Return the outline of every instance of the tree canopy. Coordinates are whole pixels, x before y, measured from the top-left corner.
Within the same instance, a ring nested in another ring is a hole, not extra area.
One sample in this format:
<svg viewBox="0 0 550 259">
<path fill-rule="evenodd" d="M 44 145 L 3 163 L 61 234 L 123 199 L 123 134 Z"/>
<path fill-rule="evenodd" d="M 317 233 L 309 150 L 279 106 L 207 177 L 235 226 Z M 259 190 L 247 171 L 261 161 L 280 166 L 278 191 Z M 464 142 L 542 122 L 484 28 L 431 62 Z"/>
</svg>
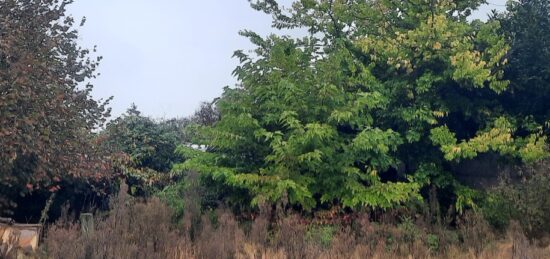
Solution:
<svg viewBox="0 0 550 259">
<path fill-rule="evenodd" d="M 95 175 L 104 171 L 105 167 L 92 142 L 92 131 L 104 122 L 109 113 L 106 102 L 94 100 L 90 94 L 93 87 L 88 81 L 96 76 L 95 70 L 100 58 L 92 56 L 90 50 L 79 47 L 77 43 L 78 35 L 74 19 L 66 14 L 66 5 L 71 2 L 54 0 L 34 1 L 5 0 L 0 2 L 0 148 L 0 184 L 3 206 L 9 200 L 2 196 L 7 193 L 6 189 L 14 187 L 26 192 L 39 188 L 48 187 L 54 191 L 62 177 L 69 176 Z"/>
<path fill-rule="evenodd" d="M 510 50 L 507 55 L 510 64 L 506 67 L 505 78 L 511 82 L 509 89 L 501 98 L 506 110 L 527 125 L 543 125 L 550 120 L 550 105 L 548 101 L 550 97 L 550 65 L 547 61 L 550 57 L 550 1 L 544 0 L 534 0 L 530 1 L 513 1 L 509 3 L 506 13 L 494 15 L 493 19 L 498 20 L 502 25 L 501 31 L 510 43 Z"/>
<path fill-rule="evenodd" d="M 174 152 L 177 145 L 183 142 L 183 127 L 189 123 L 185 120 L 180 120 L 176 119 L 163 121 L 156 121 L 150 118 L 141 115 L 136 106 L 132 105 L 125 114 L 114 120 L 108 123 L 106 129 L 101 133 L 105 140 L 104 144 L 113 152 L 122 152 L 129 155 L 136 167 L 141 168 L 149 168 L 158 172 L 167 172 L 172 168 L 172 163 L 180 159 Z"/>
<path fill-rule="evenodd" d="M 522 118 L 540 111 L 528 110 L 521 116 L 506 108 L 516 98 L 506 68 L 510 61 L 510 44 L 502 33 L 501 20 L 493 19 L 486 22 L 467 19 L 482 0 L 442 1 L 415 0 L 409 1 L 377 0 L 373 1 L 305 0 L 295 1 L 290 8 L 283 8 L 274 0 L 252 1 L 252 7 L 273 16 L 273 26 L 282 29 L 304 28 L 310 35 L 300 38 L 273 35 L 263 38 L 251 31 L 241 32 L 257 46 L 253 53 L 234 52 L 241 64 L 233 71 L 242 84 L 235 88 L 227 88 L 216 104 L 221 118 L 214 126 L 203 128 L 201 142 L 209 147 L 206 153 L 181 146 L 180 151 L 188 160 L 175 168 L 179 170 L 194 170 L 232 190 L 229 195 L 242 195 L 244 190 L 252 203 L 284 201 L 307 210 L 321 206 L 390 208 L 412 199 L 421 199 L 420 189 L 428 185 L 451 189 L 456 195 L 456 205 L 459 209 L 472 203 L 471 193 L 454 179 L 451 171 L 452 165 L 488 152 L 526 163 L 547 157 L 546 140 L 541 120 L 525 125 Z"/>
</svg>

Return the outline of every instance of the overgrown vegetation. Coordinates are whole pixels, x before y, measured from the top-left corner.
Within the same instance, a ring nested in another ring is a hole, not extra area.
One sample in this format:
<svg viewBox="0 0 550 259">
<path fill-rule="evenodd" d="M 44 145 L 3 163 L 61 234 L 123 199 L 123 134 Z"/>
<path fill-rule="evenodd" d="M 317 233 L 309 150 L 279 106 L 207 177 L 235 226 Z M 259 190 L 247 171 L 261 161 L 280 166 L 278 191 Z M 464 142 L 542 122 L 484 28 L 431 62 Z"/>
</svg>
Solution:
<svg viewBox="0 0 550 259">
<path fill-rule="evenodd" d="M 522 227 L 526 230 L 531 237 L 542 237 L 550 233 L 549 217 L 550 213 L 550 201 L 542 194 L 550 191 L 550 178 L 548 174 L 550 171 L 549 162 L 546 161 L 533 167 L 520 169 L 521 179 L 514 181 L 508 177 L 503 178 L 502 182 L 492 190 L 489 193 L 483 205 L 482 209 L 485 216 L 493 226 L 502 229 L 506 228 L 510 221 L 514 220 L 520 223 Z"/>
<path fill-rule="evenodd" d="M 458 258 L 548 258 L 550 246 L 550 175 L 548 141 L 550 118 L 550 0 L 509 1 L 506 12 L 492 14 L 487 21 L 473 20 L 471 14 L 484 0 L 370 0 L 298 0 L 285 9 L 274 0 L 250 0 L 252 8 L 272 15 L 274 28 L 289 30 L 299 28 L 309 33 L 302 38 L 274 34 L 264 38 L 249 30 L 241 33 L 257 47 L 251 52 L 235 51 L 240 64 L 233 72 L 240 85 L 225 88 L 221 97 L 202 104 L 190 118 L 158 120 L 141 114 L 134 104 L 120 117 L 105 123 L 109 114 L 108 101 L 93 100 L 91 80 L 100 59 L 78 46 L 76 24 L 64 9 L 72 1 L 56 0 L 1 0 L 0 6 L 0 213 L 22 221 L 49 223 L 44 241 L 36 256 L 47 258 Z M 496 158 L 501 184 L 476 190 L 458 177 L 465 162 L 483 163 L 486 157 Z M 79 220 L 81 212 L 94 213 L 94 228 Z"/>
<path fill-rule="evenodd" d="M 385 214 L 383 221 L 373 222 L 367 213 L 355 213 L 351 221 L 342 220 L 331 224 L 307 224 L 300 215 L 292 214 L 279 214 L 273 222 L 270 215 L 262 214 L 250 221 L 240 221 L 229 211 L 220 209 L 203 214 L 187 215 L 182 223 L 183 227 L 177 228 L 170 221 L 170 209 L 156 199 L 143 202 L 130 197 L 123 188 L 117 198 L 113 200 L 112 209 L 107 216 L 100 216 L 96 219 L 94 231 L 83 234 L 80 226 L 65 220 L 59 222 L 48 230 L 41 253 L 54 258 L 244 258 L 508 258 L 547 258 L 550 248 L 540 248 L 530 244 L 517 225 L 513 225 L 501 240 L 492 235 L 488 225 L 478 216 L 471 214 L 455 230 L 425 222 L 423 218 L 412 219 L 413 215 L 397 215 Z"/>
</svg>

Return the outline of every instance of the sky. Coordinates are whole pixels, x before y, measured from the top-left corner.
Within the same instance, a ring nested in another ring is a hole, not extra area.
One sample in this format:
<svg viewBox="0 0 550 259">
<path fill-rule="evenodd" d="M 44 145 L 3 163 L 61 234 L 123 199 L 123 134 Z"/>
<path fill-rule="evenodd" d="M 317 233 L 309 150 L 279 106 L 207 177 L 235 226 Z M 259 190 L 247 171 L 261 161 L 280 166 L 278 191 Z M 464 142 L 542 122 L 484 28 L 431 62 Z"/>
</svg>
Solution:
<svg viewBox="0 0 550 259">
<path fill-rule="evenodd" d="M 92 81 L 94 86 L 93 95 L 96 99 L 114 97 L 111 104 L 113 118 L 124 112 L 134 102 L 143 114 L 156 118 L 167 118 L 191 116 L 202 101 L 209 101 L 221 95 L 224 86 L 235 86 L 236 80 L 231 74 L 239 62 L 231 56 L 238 49 L 249 50 L 254 47 L 247 39 L 238 35 L 239 30 L 248 29 L 265 36 L 274 33 L 281 33 L 271 27 L 271 16 L 251 9 L 247 0 L 77 0 L 70 6 L 69 11 L 77 20 L 86 17 L 85 26 L 79 29 L 81 46 L 89 48 L 97 45 L 97 53 L 103 57 L 98 70 L 100 75 Z M 475 17 L 483 19 L 491 9 L 503 10 L 506 0 L 488 0 L 491 4 L 483 6 L 475 13 Z M 293 0 L 283 0 L 278 2 L 287 7 Z"/>
</svg>

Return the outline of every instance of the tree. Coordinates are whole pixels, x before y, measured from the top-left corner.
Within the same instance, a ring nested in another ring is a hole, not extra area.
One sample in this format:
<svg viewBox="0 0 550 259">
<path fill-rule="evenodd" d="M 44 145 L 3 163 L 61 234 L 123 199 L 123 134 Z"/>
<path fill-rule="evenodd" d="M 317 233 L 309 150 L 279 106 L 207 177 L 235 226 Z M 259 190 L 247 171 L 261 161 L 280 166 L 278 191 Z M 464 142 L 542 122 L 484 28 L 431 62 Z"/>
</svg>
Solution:
<svg viewBox="0 0 550 259">
<path fill-rule="evenodd" d="M 510 49 L 507 54 L 508 63 L 504 69 L 504 78 L 510 81 L 509 88 L 502 95 L 498 96 L 498 100 L 502 105 L 502 110 L 515 120 L 515 124 L 519 126 L 516 135 L 524 136 L 532 132 L 542 132 L 546 137 L 550 133 L 549 129 L 550 123 L 550 65 L 548 61 L 550 57 L 550 0 L 536 0 L 522 1 L 509 1 L 507 5 L 507 12 L 493 14 L 491 19 L 497 21 L 502 25 L 500 30 L 510 45 Z M 549 231 L 550 227 L 546 216 L 550 207 L 546 197 L 546 191 L 550 177 L 548 167 L 548 159 L 536 164 L 517 168 L 518 174 L 522 178 L 511 181 L 506 174 L 501 183 L 490 191 L 487 199 L 484 199 L 481 208 L 486 219 L 498 228 L 506 227 L 511 219 L 521 223 L 528 235 L 536 236 Z"/>
<path fill-rule="evenodd" d="M 211 126 L 215 124 L 220 119 L 219 117 L 219 113 L 216 108 L 215 105 L 216 100 L 212 101 L 214 102 L 203 102 L 201 103 L 199 108 L 194 114 L 191 118 L 190 121 L 199 125 L 206 126 Z"/>
<path fill-rule="evenodd" d="M 102 133 L 106 139 L 105 143 L 112 152 L 122 152 L 128 154 L 137 168 L 149 168 L 158 172 L 168 172 L 171 168 L 173 163 L 180 159 L 174 152 L 178 144 L 183 143 L 183 128 L 188 123 L 183 121 L 179 124 L 177 119 L 157 122 L 150 118 L 141 115 L 134 103 L 122 116 L 109 123 L 106 128 Z"/>
<path fill-rule="evenodd" d="M 181 158 L 175 151 L 177 146 L 185 142 L 186 137 L 184 128 L 190 123 L 188 119 L 174 119 L 157 121 L 142 115 L 133 103 L 125 114 L 107 124 L 106 128 L 100 133 L 103 143 L 104 148 L 114 153 L 121 153 L 127 155 L 128 159 L 122 166 L 127 182 L 130 186 L 131 194 L 142 195 L 148 195 L 165 185 L 170 179 L 169 171 L 174 163 L 181 162 Z"/>
<path fill-rule="evenodd" d="M 505 108 L 510 113 L 522 121 L 518 124 L 528 125 L 530 127 L 542 127 L 550 121 L 550 105 L 548 101 L 550 97 L 550 65 L 548 61 L 550 57 L 550 0 L 532 0 L 530 1 L 513 1 L 509 2 L 506 13 L 498 14 L 492 18 L 502 23 L 502 31 L 510 44 L 510 50 L 507 55 L 509 63 L 505 70 L 505 78 L 510 81 L 510 89 L 501 98 Z M 548 135 L 548 126 L 546 130 Z"/>
<path fill-rule="evenodd" d="M 0 145 L 2 149 L 0 156 L 0 195 L 3 201 L 1 209 L 5 209 L 6 202 L 10 199 L 5 196 L 10 187 L 25 192 L 44 187 L 50 187 L 54 191 L 59 181 L 66 176 L 100 175 L 107 166 L 92 143 L 94 137 L 92 131 L 104 122 L 109 113 L 108 102 L 96 101 L 90 95 L 93 87 L 88 81 L 96 76 L 95 70 L 100 58 L 95 58 L 90 55 L 91 51 L 78 46 L 74 19 L 66 14 L 66 7 L 71 1 L 47 0 L 8 0 L 0 2 Z"/>
<path fill-rule="evenodd" d="M 257 47 L 252 56 L 238 50 L 235 54 L 242 64 L 233 71 L 242 83 L 241 87 L 226 89 L 217 103 L 221 119 L 212 127 L 207 127 L 203 132 L 210 152 L 189 150 L 182 152 L 189 160 L 177 167 L 198 171 L 215 182 L 221 183 L 236 196 L 246 191 L 252 204 L 284 200 L 297 207 L 308 209 L 336 204 L 351 208 L 366 207 L 389 208 L 420 197 L 420 188 L 427 186 L 450 189 L 456 194 L 455 203 L 459 210 L 472 204 L 472 192 L 458 183 L 450 173 L 451 165 L 476 157 L 480 153 L 492 152 L 527 162 L 538 160 L 547 155 L 544 136 L 537 129 L 518 134 L 515 117 L 503 111 L 497 97 L 507 91 L 509 82 L 502 77 L 509 46 L 499 32 L 499 21 L 467 21 L 471 11 L 484 1 L 479 0 L 443 1 L 416 0 L 412 1 L 377 0 L 373 1 L 305 0 L 295 1 L 290 8 L 281 8 L 275 0 L 253 1 L 252 7 L 272 15 L 274 27 L 283 29 L 304 28 L 310 32 L 309 36 L 299 38 L 271 35 L 265 39 L 250 31 L 243 32 Z"/>
</svg>

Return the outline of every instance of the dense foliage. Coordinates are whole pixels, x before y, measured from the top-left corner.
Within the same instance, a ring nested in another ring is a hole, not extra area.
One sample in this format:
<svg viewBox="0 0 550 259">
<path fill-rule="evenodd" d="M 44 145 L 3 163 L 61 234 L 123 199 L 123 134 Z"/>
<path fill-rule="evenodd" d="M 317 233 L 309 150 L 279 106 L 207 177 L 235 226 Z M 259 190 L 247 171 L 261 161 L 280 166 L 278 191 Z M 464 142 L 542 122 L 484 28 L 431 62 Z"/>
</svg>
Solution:
<svg viewBox="0 0 550 259">
<path fill-rule="evenodd" d="M 179 159 L 174 152 L 177 145 L 183 142 L 183 128 L 188 122 L 184 120 L 175 119 L 157 122 L 150 118 L 141 115 L 136 106 L 132 105 L 125 114 L 107 124 L 106 130 L 102 131 L 102 135 L 106 140 L 103 144 L 108 145 L 109 150 L 116 152 L 122 152 L 128 154 L 136 167 L 143 168 L 149 168 L 159 172 L 166 172 L 170 170 L 173 162 Z"/>
<path fill-rule="evenodd" d="M 510 50 L 507 55 L 509 63 L 505 71 L 505 76 L 511 83 L 508 91 L 501 97 L 504 108 L 516 117 L 520 122 L 528 127 L 540 126 L 548 123 L 550 119 L 550 105 L 548 101 L 550 97 L 550 63 L 546 61 L 550 60 L 550 1 L 546 0 L 511 1 L 506 13 L 497 15 L 493 18 L 502 24 L 502 30 L 510 44 Z M 546 133 L 548 134 L 548 125 L 546 125 Z"/>
<path fill-rule="evenodd" d="M 189 124 L 189 119 L 154 120 L 141 114 L 141 113 L 134 104 L 127 111 L 127 112 L 114 120 L 109 122 L 106 127 L 99 135 L 102 147 L 114 154 L 120 154 L 122 159 L 118 163 L 122 175 L 126 180 L 130 187 L 131 194 L 135 195 L 148 196 L 162 188 L 170 181 L 171 177 L 169 172 L 174 163 L 181 162 L 181 158 L 174 152 L 177 146 L 185 142 L 184 128 Z"/>
<path fill-rule="evenodd" d="M 0 212 L 10 200 L 6 194 L 13 191 L 25 193 L 46 187 L 55 192 L 62 178 L 87 176 L 98 177 L 108 169 L 102 156 L 92 143 L 92 130 L 102 124 L 109 111 L 106 107 L 107 102 L 95 101 L 91 96 L 92 85 L 87 82 L 96 76 L 95 69 L 100 58 L 93 57 L 90 50 L 83 49 L 77 45 L 77 33 L 74 19 L 66 14 L 65 6 L 71 1 L 45 0 L 8 0 L 0 2 L 0 193 Z"/>
<path fill-rule="evenodd" d="M 275 0 L 250 0 L 252 8 L 273 16 L 273 27 L 285 30 L 298 29 L 298 37 L 273 35 L 262 37 L 251 31 L 242 32 L 256 47 L 252 52 L 235 51 L 240 64 L 233 72 L 240 84 L 235 88 L 226 87 L 220 98 L 202 104 L 192 117 L 181 119 L 158 120 L 142 115 L 134 104 L 126 113 L 103 126 L 109 113 L 108 102 L 94 100 L 91 96 L 93 78 L 100 58 L 78 46 L 75 22 L 64 9 L 72 1 L 52 0 L 7 0 L 0 3 L 0 214 L 16 201 L 21 208 L 12 215 L 16 219 L 36 220 L 47 200 L 57 196 L 50 213 L 61 214 L 61 204 L 67 200 L 74 211 L 108 208 L 106 197 L 97 194 L 112 192 L 120 186 L 103 176 L 119 177 L 129 185 L 129 194 L 136 196 L 157 196 L 174 208 L 175 218 L 185 221 L 186 213 L 195 215 L 191 222 L 199 222 L 201 213 L 223 204 L 240 210 L 239 217 L 251 219 L 264 208 L 272 208 L 269 220 L 277 220 L 276 208 L 291 208 L 317 216 L 323 211 L 336 217 L 343 212 L 350 216 L 364 208 L 376 208 L 373 214 L 408 203 L 407 210 L 428 212 L 430 220 L 442 221 L 441 213 L 447 211 L 453 224 L 459 225 L 467 208 L 479 209 L 494 226 L 504 226 L 517 219 L 532 236 L 548 231 L 547 217 L 548 201 L 539 197 L 548 182 L 548 167 L 537 163 L 548 156 L 547 141 L 550 122 L 550 66 L 550 0 L 515 1 L 508 3 L 508 12 L 493 14 L 488 21 L 473 20 L 471 14 L 484 0 L 406 0 L 296 0 L 286 9 Z M 536 170 L 492 191 L 476 191 L 464 185 L 454 176 L 467 160 L 480 160 L 484 157 L 495 157 L 509 168 L 530 168 Z M 261 208 L 250 214 L 251 206 Z"/>
<path fill-rule="evenodd" d="M 482 211 L 485 217 L 491 224 L 499 229 L 506 229 L 509 225 L 511 221 L 518 221 L 529 236 L 541 238 L 546 234 L 550 233 L 550 201 L 544 197 L 550 190 L 550 164 L 547 160 L 532 166 L 521 169 L 521 179 L 515 179 L 511 177 L 504 178 L 500 184 L 491 190 L 482 204 Z"/>
<path fill-rule="evenodd" d="M 243 32 L 257 47 L 252 56 L 239 50 L 234 54 L 242 63 L 234 72 L 242 83 L 240 87 L 226 89 L 217 103 L 221 118 L 214 126 L 203 128 L 201 142 L 209 147 L 206 153 L 183 147 L 179 150 L 188 160 L 175 168 L 199 171 L 207 178 L 226 187 L 230 196 L 253 203 L 283 201 L 307 210 L 321 206 L 340 205 L 351 208 L 364 207 L 389 208 L 420 197 L 421 189 L 428 186 L 450 190 L 455 195 L 454 202 L 459 211 L 473 203 L 474 192 L 459 184 L 452 175 L 452 166 L 483 153 L 492 152 L 515 161 L 529 163 L 547 157 L 544 120 L 528 119 L 546 111 L 525 108 L 520 115 L 509 107 L 520 100 L 510 83 L 510 75 L 505 76 L 509 47 L 498 19 L 468 21 L 471 10 L 484 1 L 476 0 L 448 1 L 392 1 L 385 0 L 371 1 L 303 0 L 294 2 L 291 8 L 281 8 L 275 0 L 253 1 L 252 6 L 273 16 L 273 26 L 284 29 L 305 28 L 310 34 L 302 38 L 271 35 L 265 39 L 250 31 Z"/>
</svg>

